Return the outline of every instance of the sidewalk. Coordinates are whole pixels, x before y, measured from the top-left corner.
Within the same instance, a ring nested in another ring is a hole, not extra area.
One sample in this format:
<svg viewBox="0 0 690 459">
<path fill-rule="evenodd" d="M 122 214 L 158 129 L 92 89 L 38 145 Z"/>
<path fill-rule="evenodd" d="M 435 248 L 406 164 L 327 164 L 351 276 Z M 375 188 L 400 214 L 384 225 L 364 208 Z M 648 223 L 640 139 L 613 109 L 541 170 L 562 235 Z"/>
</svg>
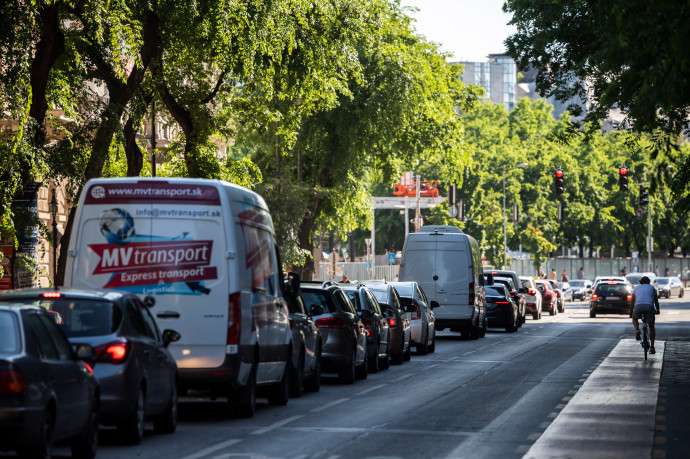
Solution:
<svg viewBox="0 0 690 459">
<path fill-rule="evenodd" d="M 664 453 L 655 448 L 655 424 L 657 420 L 657 403 L 665 351 L 665 342 L 656 341 L 657 353 L 645 361 L 640 343 L 633 339 L 623 339 L 587 380 L 526 454 L 525 458 L 541 459 L 546 458 L 639 458 L 649 459 L 654 454 Z M 690 362 L 686 360 L 686 369 L 690 367 Z M 672 389 L 665 389 L 668 396 Z M 667 416 L 670 425 L 670 411 Z M 662 437 L 657 434 L 657 442 Z M 671 430 L 667 428 L 666 433 L 670 434 Z M 677 412 L 674 405 L 672 412 Z"/>
<path fill-rule="evenodd" d="M 662 372 L 659 387 L 659 395 L 656 410 L 656 423 L 652 459 L 684 459 L 690 457 L 690 341 L 666 341 Z"/>
</svg>

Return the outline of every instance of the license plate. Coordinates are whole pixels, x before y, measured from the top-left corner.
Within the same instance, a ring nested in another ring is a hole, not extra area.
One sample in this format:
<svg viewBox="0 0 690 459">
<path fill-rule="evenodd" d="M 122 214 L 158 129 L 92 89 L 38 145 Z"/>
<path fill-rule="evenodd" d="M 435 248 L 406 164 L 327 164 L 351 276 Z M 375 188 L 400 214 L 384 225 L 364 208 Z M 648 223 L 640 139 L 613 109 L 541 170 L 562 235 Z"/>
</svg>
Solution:
<svg viewBox="0 0 690 459">
<path fill-rule="evenodd" d="M 605 300 L 618 300 L 621 298 L 617 296 L 609 296 L 605 298 L 607 299 Z"/>
</svg>

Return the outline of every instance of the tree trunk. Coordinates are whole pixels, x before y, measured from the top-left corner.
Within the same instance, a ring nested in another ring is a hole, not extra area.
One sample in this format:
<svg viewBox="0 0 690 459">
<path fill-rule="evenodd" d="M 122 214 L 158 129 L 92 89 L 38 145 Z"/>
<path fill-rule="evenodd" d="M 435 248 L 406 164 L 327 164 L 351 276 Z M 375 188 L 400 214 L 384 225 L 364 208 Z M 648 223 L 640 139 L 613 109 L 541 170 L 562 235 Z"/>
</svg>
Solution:
<svg viewBox="0 0 690 459">
<path fill-rule="evenodd" d="M 125 125 L 124 130 L 125 149 L 127 161 L 127 177 L 138 177 L 143 167 L 143 154 L 139 146 L 136 141 L 137 130 L 134 129 L 134 121 L 131 116 Z"/>
<path fill-rule="evenodd" d="M 76 212 L 76 206 L 72 206 L 69 213 L 67 223 L 62 237 L 60 240 L 60 248 L 57 266 L 57 273 L 55 273 L 55 286 L 63 286 L 65 281 L 66 263 L 68 255 L 68 249 Z M 85 255 L 77 253 L 77 257 Z"/>
<path fill-rule="evenodd" d="M 299 245 L 301 249 L 307 250 L 311 255 L 313 252 L 313 248 L 312 237 L 314 225 L 320 201 L 320 199 L 316 197 L 312 197 L 308 207 L 309 211 L 305 216 L 299 229 L 298 234 Z M 308 257 L 305 264 L 302 268 L 298 269 L 301 279 L 306 280 L 312 280 L 315 272 L 315 261 L 312 257 Z"/>
</svg>

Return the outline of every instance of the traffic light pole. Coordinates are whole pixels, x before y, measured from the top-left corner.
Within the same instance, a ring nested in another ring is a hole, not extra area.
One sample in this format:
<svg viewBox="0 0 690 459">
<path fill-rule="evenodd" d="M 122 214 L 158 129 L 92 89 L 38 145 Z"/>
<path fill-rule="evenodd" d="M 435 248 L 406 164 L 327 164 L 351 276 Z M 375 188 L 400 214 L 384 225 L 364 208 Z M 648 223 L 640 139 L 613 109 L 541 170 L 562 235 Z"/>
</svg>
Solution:
<svg viewBox="0 0 690 459">
<path fill-rule="evenodd" d="M 652 255 L 653 245 L 651 237 L 651 200 L 647 205 L 648 223 L 648 229 L 647 242 L 648 246 L 647 250 L 648 254 L 648 272 L 653 272 L 652 259 Z"/>
<path fill-rule="evenodd" d="M 503 186 L 503 265 L 502 269 L 506 270 L 507 260 L 507 234 L 506 211 L 506 205 L 505 182 L 505 173 L 504 173 L 502 182 Z"/>
</svg>

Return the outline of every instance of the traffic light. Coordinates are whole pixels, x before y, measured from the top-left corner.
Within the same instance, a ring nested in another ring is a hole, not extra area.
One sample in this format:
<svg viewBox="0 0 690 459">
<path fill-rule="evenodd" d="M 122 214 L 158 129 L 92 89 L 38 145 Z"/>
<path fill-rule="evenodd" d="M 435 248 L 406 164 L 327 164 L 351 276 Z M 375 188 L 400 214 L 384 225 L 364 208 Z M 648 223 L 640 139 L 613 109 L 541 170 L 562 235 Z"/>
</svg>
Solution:
<svg viewBox="0 0 690 459">
<path fill-rule="evenodd" d="M 639 187 L 639 192 L 638 205 L 640 206 L 647 205 L 649 202 L 648 192 L 648 188 L 646 185 L 640 184 Z"/>
<path fill-rule="evenodd" d="M 619 168 L 619 190 L 622 192 L 627 192 L 628 190 L 628 172 L 627 168 L 623 166 Z"/>
<path fill-rule="evenodd" d="M 564 179 L 563 170 L 559 168 L 555 170 L 554 177 L 554 186 L 555 192 L 558 196 L 559 195 L 563 194 L 564 190 Z"/>
</svg>

